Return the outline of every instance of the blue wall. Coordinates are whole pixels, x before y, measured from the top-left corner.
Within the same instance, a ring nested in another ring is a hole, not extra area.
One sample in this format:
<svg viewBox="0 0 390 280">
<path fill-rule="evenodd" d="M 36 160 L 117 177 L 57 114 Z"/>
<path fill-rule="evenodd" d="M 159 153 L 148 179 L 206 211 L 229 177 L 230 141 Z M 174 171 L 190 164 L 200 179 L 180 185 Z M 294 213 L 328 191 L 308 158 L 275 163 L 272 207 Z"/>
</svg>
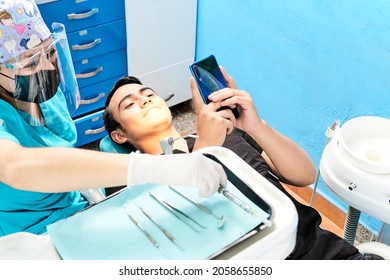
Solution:
<svg viewBox="0 0 390 280">
<path fill-rule="evenodd" d="M 308 153 L 318 167 L 326 139 L 325 131 L 335 120 L 340 119 L 342 125 L 346 121 L 357 116 L 372 115 L 390 118 L 390 0 L 368 0 L 364 1 L 346 0 L 292 0 L 288 1 L 276 0 L 271 1 L 263 0 L 199 0 L 196 57 L 201 58 L 213 53 L 219 62 L 235 79 L 239 87 L 251 93 L 259 113 L 269 124 L 301 145 Z M 321 179 L 318 191 L 346 212 L 346 205 L 332 195 Z M 381 223 L 363 214 L 361 222 L 376 233 L 380 227 Z"/>
</svg>

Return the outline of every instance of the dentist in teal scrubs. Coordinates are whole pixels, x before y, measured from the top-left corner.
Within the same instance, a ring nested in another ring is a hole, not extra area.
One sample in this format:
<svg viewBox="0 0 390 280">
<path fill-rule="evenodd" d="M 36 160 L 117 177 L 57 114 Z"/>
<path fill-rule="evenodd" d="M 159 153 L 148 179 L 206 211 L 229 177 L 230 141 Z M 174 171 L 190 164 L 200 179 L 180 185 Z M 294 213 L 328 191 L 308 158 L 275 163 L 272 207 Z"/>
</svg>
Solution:
<svg viewBox="0 0 390 280">
<path fill-rule="evenodd" d="M 130 186 L 148 183 L 199 187 L 199 196 L 206 197 L 215 193 L 220 185 L 226 185 L 226 175 L 220 165 L 200 154 L 164 155 L 157 156 L 133 153 L 129 155 L 108 153 L 74 148 L 77 138 L 75 126 L 70 115 L 78 106 L 79 94 L 64 27 L 60 24 L 53 24 L 51 32 L 44 22 L 34 1 L 30 0 L 2 0 L 0 4 L 0 236 L 23 231 L 38 234 L 46 232 L 46 226 L 74 214 L 88 206 L 88 201 L 79 190 L 95 189 L 102 187 Z"/>
</svg>

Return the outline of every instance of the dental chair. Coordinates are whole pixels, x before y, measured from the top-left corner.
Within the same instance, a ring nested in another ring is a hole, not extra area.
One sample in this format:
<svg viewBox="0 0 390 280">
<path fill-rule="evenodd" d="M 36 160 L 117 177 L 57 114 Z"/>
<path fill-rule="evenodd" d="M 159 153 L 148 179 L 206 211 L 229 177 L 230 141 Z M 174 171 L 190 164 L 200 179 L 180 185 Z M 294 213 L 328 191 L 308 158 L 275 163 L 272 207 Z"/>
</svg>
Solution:
<svg viewBox="0 0 390 280">
<path fill-rule="evenodd" d="M 390 119 L 368 116 L 350 119 L 341 128 L 337 120 L 327 132 L 328 140 L 325 146 L 320 163 L 319 172 L 328 188 L 339 198 L 348 204 L 348 211 L 344 229 L 344 238 L 351 244 L 355 244 L 356 233 L 361 211 L 383 222 L 382 228 L 379 234 L 378 241 L 366 242 L 356 245 L 362 253 L 373 253 L 390 260 L 390 232 L 389 228 L 390 218 Z"/>
<path fill-rule="evenodd" d="M 229 183 L 236 187 L 237 179 L 247 187 L 251 189 L 252 194 L 266 202 L 271 208 L 270 224 L 261 224 L 259 229 L 249 231 L 244 238 L 240 238 L 220 251 L 216 251 L 210 258 L 224 260 L 243 260 L 266 259 L 271 260 L 284 259 L 291 253 L 295 246 L 298 220 L 298 216 L 292 201 L 231 151 L 221 147 L 209 147 L 197 151 L 220 162 L 227 172 Z M 22 232 L 8 235 L 0 238 L 0 259 L 78 259 L 70 257 L 66 257 L 62 247 L 65 243 L 58 243 L 58 237 L 53 230 L 76 219 L 90 213 L 88 221 L 92 221 L 91 214 L 96 213 L 101 209 L 111 205 L 118 199 L 123 199 L 123 194 L 129 193 L 130 189 L 126 188 L 123 192 L 109 197 L 103 201 L 73 216 L 58 222 L 48 227 L 48 233 L 38 235 Z M 104 152 L 120 152 L 129 153 L 129 151 L 112 142 L 108 136 L 100 141 L 100 149 Z M 64 236 L 67 240 L 71 238 L 71 242 L 74 246 L 76 237 L 80 234 L 73 235 L 69 233 L 79 228 L 71 227 Z M 75 248 L 80 248 L 79 244 L 88 244 L 80 238 Z M 223 199 L 223 194 L 219 194 L 212 199 Z M 136 250 L 124 250 L 128 252 L 139 252 Z M 112 225 L 113 220 L 105 220 Z M 91 233 L 96 236 L 96 230 Z M 140 243 L 137 238 L 134 242 Z M 66 250 L 70 247 L 65 244 Z M 136 188 L 132 194 L 137 193 Z M 114 210 L 119 208 L 115 207 L 110 209 Z M 240 209 L 234 210 L 242 213 Z M 82 250 L 75 253 L 88 251 Z M 87 234 L 83 230 L 82 235 Z"/>
<path fill-rule="evenodd" d="M 99 143 L 99 149 L 104 152 L 119 153 L 129 153 L 133 151 L 120 145 L 112 141 L 108 135 L 107 135 L 101 139 Z"/>
</svg>

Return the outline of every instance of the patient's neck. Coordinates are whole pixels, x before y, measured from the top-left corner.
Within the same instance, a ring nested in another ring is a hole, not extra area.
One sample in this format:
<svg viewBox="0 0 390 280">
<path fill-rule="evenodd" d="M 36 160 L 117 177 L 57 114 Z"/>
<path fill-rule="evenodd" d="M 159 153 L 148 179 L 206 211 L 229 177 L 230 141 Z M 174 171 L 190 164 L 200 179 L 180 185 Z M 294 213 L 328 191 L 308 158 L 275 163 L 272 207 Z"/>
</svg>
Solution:
<svg viewBox="0 0 390 280">
<path fill-rule="evenodd" d="M 160 140 L 167 137 L 172 137 L 173 139 L 180 138 L 181 136 L 179 132 L 173 127 L 171 129 L 163 131 L 159 133 L 152 135 L 145 139 L 143 139 L 142 143 L 139 143 L 139 147 L 142 152 L 150 154 L 161 154 L 164 152 L 163 151 L 160 144 Z M 184 152 L 189 152 L 188 146 L 186 140 L 184 139 L 179 139 L 175 141 L 173 145 L 173 149 L 178 149 Z"/>
</svg>

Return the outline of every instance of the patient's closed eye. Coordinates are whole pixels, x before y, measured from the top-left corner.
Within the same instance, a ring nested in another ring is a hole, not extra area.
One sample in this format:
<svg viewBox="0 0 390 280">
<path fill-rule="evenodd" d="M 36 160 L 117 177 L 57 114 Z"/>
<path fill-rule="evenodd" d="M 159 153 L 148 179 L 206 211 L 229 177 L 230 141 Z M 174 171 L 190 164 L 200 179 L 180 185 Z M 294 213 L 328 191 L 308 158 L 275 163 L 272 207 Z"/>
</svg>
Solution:
<svg viewBox="0 0 390 280">
<path fill-rule="evenodd" d="M 134 104 L 134 102 L 130 102 L 126 105 L 125 105 L 124 109 L 126 109 L 131 108 Z"/>
</svg>

